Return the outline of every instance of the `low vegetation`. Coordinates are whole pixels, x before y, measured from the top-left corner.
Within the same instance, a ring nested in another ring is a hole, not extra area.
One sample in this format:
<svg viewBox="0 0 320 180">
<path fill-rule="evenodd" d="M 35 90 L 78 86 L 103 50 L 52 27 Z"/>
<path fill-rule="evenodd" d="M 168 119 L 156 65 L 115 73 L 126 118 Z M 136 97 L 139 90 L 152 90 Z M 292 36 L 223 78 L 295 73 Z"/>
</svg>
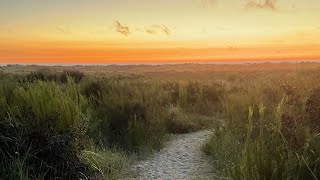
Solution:
<svg viewBox="0 0 320 180">
<path fill-rule="evenodd" d="M 161 148 L 169 133 L 187 133 L 205 129 L 215 129 L 215 133 L 203 147 L 203 151 L 213 157 L 213 165 L 219 177 L 229 179 L 320 179 L 320 94 L 318 65 L 300 63 L 296 66 L 288 65 L 277 65 L 278 69 L 272 64 L 222 66 L 226 71 L 206 65 L 184 65 L 187 72 L 177 72 L 177 78 L 163 74 L 155 76 L 164 70 L 157 66 L 139 68 L 139 66 L 125 67 L 110 66 L 105 68 L 115 73 L 102 73 L 103 67 L 96 67 L 98 74 L 92 74 L 93 68 L 76 67 L 71 70 L 64 68 L 60 70 L 56 67 L 47 68 L 14 66 L 0 68 L 6 73 L 0 73 L 0 178 L 8 179 L 117 179 L 125 176 L 133 155 L 148 153 Z M 193 70 L 196 66 L 203 67 L 196 76 Z M 150 73 L 146 69 L 159 71 L 147 76 L 142 73 Z M 168 71 L 181 66 L 167 66 Z M 76 69 L 83 69 L 85 73 Z"/>
<path fill-rule="evenodd" d="M 213 156 L 215 160 L 214 164 L 220 177 L 224 177 L 230 179 L 319 179 L 320 175 L 320 138 L 319 134 L 320 112 L 319 100 L 320 94 L 318 73 L 307 74 L 303 73 L 293 73 L 295 74 L 268 75 L 264 77 L 263 76 L 253 79 L 244 86 L 239 85 L 237 90 L 226 94 L 223 100 L 225 126 L 220 128 L 203 149 L 208 154 Z"/>
<path fill-rule="evenodd" d="M 0 176 L 5 179 L 53 179 L 57 178 L 64 179 L 116 179 L 124 175 L 129 163 L 131 154 L 144 153 L 161 148 L 168 134 L 173 133 L 186 133 L 210 127 L 215 123 L 215 114 L 221 113 L 221 98 L 224 92 L 223 87 L 218 84 L 205 81 L 192 81 L 166 80 L 156 81 L 143 77 L 130 78 L 121 76 L 102 76 L 86 75 L 80 72 L 67 70 L 60 72 L 48 68 L 39 70 L 26 74 L 0 73 L 0 166 L 1 170 Z"/>
</svg>

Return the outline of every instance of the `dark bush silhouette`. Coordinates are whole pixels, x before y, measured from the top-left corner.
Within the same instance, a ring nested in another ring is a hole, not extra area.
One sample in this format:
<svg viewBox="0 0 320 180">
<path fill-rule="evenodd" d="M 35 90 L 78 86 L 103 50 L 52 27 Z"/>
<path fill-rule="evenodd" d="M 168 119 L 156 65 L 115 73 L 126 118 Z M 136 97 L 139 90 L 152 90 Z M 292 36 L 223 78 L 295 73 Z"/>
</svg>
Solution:
<svg viewBox="0 0 320 180">
<path fill-rule="evenodd" d="M 5 121 L 0 121 L 0 145 L 1 149 L 0 158 L 0 166 L 4 168 L 0 172 L 1 178 L 8 179 L 12 178 L 21 179 L 21 176 L 25 176 L 25 178 L 35 179 L 41 177 L 45 179 L 50 179 L 53 177 L 58 177 L 64 179 L 76 179 L 80 178 L 80 172 L 86 172 L 87 167 L 80 162 L 77 156 L 77 150 L 72 145 L 74 140 L 71 132 L 66 132 L 60 135 L 48 132 L 38 133 L 40 132 L 32 132 L 22 125 L 4 120 Z M 25 171 L 13 175 L 11 171 L 17 171 L 17 167 L 16 163 L 20 163 L 21 168 Z"/>
<path fill-rule="evenodd" d="M 61 75 L 61 82 L 63 83 L 67 83 L 68 81 L 68 77 L 74 78 L 73 79 L 76 83 L 80 83 L 83 78 L 85 77 L 85 74 L 79 71 L 73 70 L 64 70 Z"/>
<path fill-rule="evenodd" d="M 59 79 L 59 74 L 54 72 L 49 69 L 45 68 L 41 69 L 40 69 L 36 71 L 32 72 L 26 76 L 26 81 L 30 81 L 32 82 L 37 80 L 46 81 L 58 81 Z"/>
</svg>

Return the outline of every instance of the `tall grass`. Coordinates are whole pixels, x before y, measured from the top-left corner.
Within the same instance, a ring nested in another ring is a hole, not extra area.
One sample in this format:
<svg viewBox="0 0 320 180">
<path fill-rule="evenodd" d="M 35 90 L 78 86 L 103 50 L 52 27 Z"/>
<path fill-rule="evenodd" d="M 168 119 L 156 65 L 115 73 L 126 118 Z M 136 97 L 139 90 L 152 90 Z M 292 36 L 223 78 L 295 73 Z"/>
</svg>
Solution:
<svg viewBox="0 0 320 180">
<path fill-rule="evenodd" d="M 125 149 L 132 150 L 149 147 L 154 148 L 160 147 L 165 133 L 166 133 L 163 120 L 164 111 L 167 103 L 165 93 L 159 86 L 152 86 L 149 84 L 145 84 L 142 82 L 121 81 L 115 80 L 113 81 L 103 80 L 98 82 L 87 82 L 89 83 L 82 88 L 84 92 L 91 101 L 91 106 L 93 110 L 93 118 L 95 122 L 95 126 L 92 130 L 91 135 L 97 142 L 99 144 L 106 146 L 120 146 Z M 95 89 L 89 89 L 92 87 L 99 87 Z"/>
<path fill-rule="evenodd" d="M 226 127 L 219 129 L 217 132 L 204 147 L 204 151 L 214 157 L 220 176 L 232 179 L 319 179 L 320 175 L 319 162 L 320 164 L 319 145 L 320 143 L 318 135 L 320 131 L 316 124 L 319 124 L 317 98 L 319 92 L 316 86 L 317 80 L 309 77 L 300 77 L 292 79 L 291 77 L 281 77 L 285 82 L 280 86 L 275 80 L 280 77 L 273 77 L 272 81 L 266 81 L 262 78 L 254 80 L 249 89 L 240 89 L 240 92 L 227 93 L 226 97 L 223 100 L 226 123 Z"/>
<path fill-rule="evenodd" d="M 78 172 L 83 167 L 77 157 L 77 151 L 82 148 L 78 146 L 79 138 L 83 138 L 86 133 L 81 131 L 79 124 L 83 124 L 86 119 L 84 112 L 83 112 L 86 102 L 79 93 L 79 89 L 71 82 L 64 87 L 59 87 L 53 82 L 49 82 L 37 81 L 36 83 L 13 86 L 9 94 L 2 94 L 1 99 L 1 105 L 3 109 L 1 120 L 3 130 L 1 132 L 2 146 L 1 150 L 2 154 L 1 158 L 3 167 L 8 166 L 10 170 L 1 177 L 12 178 L 11 170 L 14 172 L 19 170 L 19 174 L 27 174 L 24 179 L 29 179 L 37 178 L 39 175 L 45 178 L 51 177 L 73 178 L 78 177 Z M 6 91 L 3 87 L 2 92 Z"/>
<path fill-rule="evenodd" d="M 0 74 L 0 161 L 0 176 L 6 179 L 47 179 L 58 178 L 65 179 L 94 178 L 117 179 L 124 173 L 128 163 L 128 157 L 132 153 L 141 153 L 160 149 L 169 133 L 185 133 L 211 127 L 216 121 L 213 111 L 221 114 L 219 106 L 224 89 L 220 85 L 204 81 L 194 82 L 161 80 L 156 82 L 152 79 L 138 77 L 134 78 L 119 77 L 85 76 L 82 72 L 70 71 L 56 72 L 50 69 L 43 69 L 26 75 Z"/>
<path fill-rule="evenodd" d="M 95 172 L 95 173 L 91 174 L 90 178 L 99 179 L 107 179 L 105 180 L 113 179 L 117 179 L 121 178 L 126 175 L 129 164 L 128 157 L 123 153 L 119 152 L 115 150 L 106 149 L 104 150 L 94 151 L 90 151 L 86 150 L 81 153 L 80 157 L 82 161 L 92 167 Z"/>
</svg>

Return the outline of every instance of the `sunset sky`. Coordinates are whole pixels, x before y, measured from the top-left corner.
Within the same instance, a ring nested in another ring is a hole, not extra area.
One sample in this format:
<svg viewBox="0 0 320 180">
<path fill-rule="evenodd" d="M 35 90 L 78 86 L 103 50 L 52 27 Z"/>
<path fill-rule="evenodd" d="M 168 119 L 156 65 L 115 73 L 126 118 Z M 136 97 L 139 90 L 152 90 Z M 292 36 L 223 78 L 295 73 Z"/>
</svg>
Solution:
<svg viewBox="0 0 320 180">
<path fill-rule="evenodd" d="M 182 62 L 260 60 L 320 59 L 320 0 L 0 0 L 0 63 L 101 63 L 134 62 Z"/>
</svg>

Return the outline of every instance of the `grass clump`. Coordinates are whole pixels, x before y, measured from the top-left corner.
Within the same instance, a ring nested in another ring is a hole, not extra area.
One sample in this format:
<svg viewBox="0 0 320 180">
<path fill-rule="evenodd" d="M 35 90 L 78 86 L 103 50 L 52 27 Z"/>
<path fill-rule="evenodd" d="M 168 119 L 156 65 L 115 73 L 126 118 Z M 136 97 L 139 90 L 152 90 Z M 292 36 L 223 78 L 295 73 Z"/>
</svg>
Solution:
<svg viewBox="0 0 320 180">
<path fill-rule="evenodd" d="M 93 151 L 83 151 L 80 156 L 82 161 L 83 162 L 92 168 L 94 171 L 91 178 L 100 179 L 107 179 L 105 180 L 114 179 L 118 179 L 122 177 L 126 174 L 126 170 L 128 169 L 129 163 L 127 155 L 118 151 L 109 149 L 103 149 L 105 150 Z"/>
<path fill-rule="evenodd" d="M 28 85 L 28 88 L 19 87 L 14 90 L 14 94 L 10 106 L 13 106 L 9 110 L 9 114 L 15 119 L 26 125 L 30 126 L 30 129 L 38 130 L 59 132 L 67 130 L 71 128 L 80 121 L 82 114 L 81 109 L 84 105 L 85 101 L 79 94 L 77 87 L 71 84 L 68 84 L 68 87 L 65 87 L 65 91 L 53 82 L 46 82 L 40 81 L 36 83 Z"/>
<path fill-rule="evenodd" d="M 180 134 L 193 132 L 204 129 L 217 127 L 219 122 L 218 121 L 216 117 L 204 116 L 205 115 L 196 114 L 192 114 L 184 112 L 181 108 L 172 106 L 169 106 L 166 116 L 166 122 L 167 130 L 169 133 Z"/>
<path fill-rule="evenodd" d="M 91 135 L 98 143 L 104 146 L 117 146 L 129 151 L 133 151 L 147 148 L 151 149 L 160 147 L 166 134 L 163 117 L 164 113 L 165 105 L 164 91 L 162 93 L 160 87 L 153 87 L 147 84 L 142 83 L 136 84 L 128 82 L 115 80 L 116 81 L 112 81 L 105 80 L 101 83 L 95 82 L 93 86 L 98 87 L 91 90 L 91 85 L 84 89 L 84 91 L 91 100 L 91 106 L 94 111 L 93 113 L 97 128 L 93 128 L 92 135 Z"/>
<path fill-rule="evenodd" d="M 83 80 L 81 79 L 84 79 L 85 75 L 84 73 L 76 70 L 64 70 L 61 74 L 61 81 L 62 83 L 66 83 L 70 80 L 68 79 L 71 78 L 75 81 L 73 82 L 79 83 Z"/>
<path fill-rule="evenodd" d="M 85 128 L 78 125 L 84 124 L 86 118 L 82 111 L 86 102 L 81 97 L 77 88 L 70 82 L 66 88 L 59 87 L 53 82 L 48 82 L 38 81 L 38 82 L 26 85 L 25 87 L 19 86 L 12 88 L 12 94 L 2 96 L 2 106 L 5 108 L 0 121 L 2 125 L 1 136 L 1 151 L 2 169 L 10 168 L 3 172 L 2 177 L 9 179 L 13 179 L 18 176 L 26 176 L 21 179 L 33 179 L 41 177 L 46 179 L 54 177 L 60 177 L 66 179 L 79 178 L 79 172 L 83 171 L 84 167 L 77 157 L 77 153 L 81 148 L 81 137 L 84 137 Z"/>
<path fill-rule="evenodd" d="M 193 122 L 189 120 L 187 115 L 181 111 L 181 109 L 177 107 L 170 107 L 168 111 L 167 118 L 167 128 L 169 132 L 174 133 L 186 133 L 194 131 L 195 126 L 194 122 Z"/>
</svg>

